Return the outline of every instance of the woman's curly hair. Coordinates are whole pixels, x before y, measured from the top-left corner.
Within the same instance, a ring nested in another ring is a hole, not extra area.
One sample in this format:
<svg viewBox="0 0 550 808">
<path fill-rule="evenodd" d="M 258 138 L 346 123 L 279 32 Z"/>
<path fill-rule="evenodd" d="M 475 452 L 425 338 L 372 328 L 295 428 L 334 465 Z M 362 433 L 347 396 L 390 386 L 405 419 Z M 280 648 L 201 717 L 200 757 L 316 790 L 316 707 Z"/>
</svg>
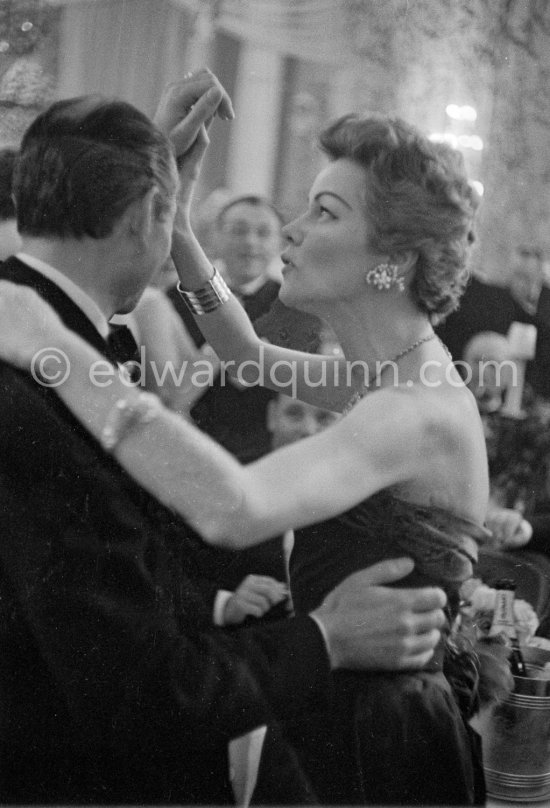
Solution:
<svg viewBox="0 0 550 808">
<path fill-rule="evenodd" d="M 397 118 L 348 114 L 328 125 L 320 134 L 320 148 L 333 160 L 344 158 L 352 160 L 366 171 L 365 195 L 366 213 L 372 229 L 369 246 L 376 251 L 391 254 L 411 250 L 418 253 L 415 275 L 411 285 L 411 292 L 419 307 L 438 322 L 456 308 L 468 278 L 467 261 L 469 250 L 474 241 L 473 220 L 480 199 L 466 177 L 461 154 L 444 144 L 434 143 L 412 126 Z"/>
</svg>

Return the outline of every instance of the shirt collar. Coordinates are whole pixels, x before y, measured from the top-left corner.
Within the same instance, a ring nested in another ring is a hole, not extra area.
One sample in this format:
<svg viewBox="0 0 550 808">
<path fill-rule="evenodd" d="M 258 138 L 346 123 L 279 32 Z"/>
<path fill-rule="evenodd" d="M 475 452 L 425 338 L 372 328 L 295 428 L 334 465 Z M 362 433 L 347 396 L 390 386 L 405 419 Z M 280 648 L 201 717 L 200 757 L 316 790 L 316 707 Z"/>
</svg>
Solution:
<svg viewBox="0 0 550 808">
<path fill-rule="evenodd" d="M 221 259 L 217 259 L 214 264 L 234 294 L 238 296 L 244 297 L 253 295 L 267 283 L 268 279 L 265 275 L 261 275 L 254 279 L 240 286 L 233 284 L 227 270 L 225 262 Z"/>
<path fill-rule="evenodd" d="M 23 252 L 18 252 L 15 257 L 34 269 L 57 285 L 78 307 L 88 318 L 102 337 L 106 339 L 110 330 L 108 320 L 97 304 L 87 293 L 64 274 L 40 259 Z"/>
<path fill-rule="evenodd" d="M 249 282 L 238 287 L 234 287 L 232 291 L 236 294 L 244 297 L 253 295 L 266 284 L 267 280 L 266 276 L 261 276 Z"/>
</svg>

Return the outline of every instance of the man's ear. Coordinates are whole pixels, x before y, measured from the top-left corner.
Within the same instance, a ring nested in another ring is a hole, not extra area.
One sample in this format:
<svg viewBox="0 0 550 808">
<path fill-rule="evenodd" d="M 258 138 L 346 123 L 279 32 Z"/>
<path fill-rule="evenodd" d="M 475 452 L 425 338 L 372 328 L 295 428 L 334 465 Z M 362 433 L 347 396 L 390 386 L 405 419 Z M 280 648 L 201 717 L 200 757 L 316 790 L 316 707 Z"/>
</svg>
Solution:
<svg viewBox="0 0 550 808">
<path fill-rule="evenodd" d="M 141 242 L 148 240 L 151 233 L 155 222 L 157 218 L 155 208 L 156 198 L 159 192 L 155 186 L 148 190 L 146 194 L 131 203 L 128 207 L 123 215 L 121 223 L 127 229 L 128 235 Z"/>
</svg>

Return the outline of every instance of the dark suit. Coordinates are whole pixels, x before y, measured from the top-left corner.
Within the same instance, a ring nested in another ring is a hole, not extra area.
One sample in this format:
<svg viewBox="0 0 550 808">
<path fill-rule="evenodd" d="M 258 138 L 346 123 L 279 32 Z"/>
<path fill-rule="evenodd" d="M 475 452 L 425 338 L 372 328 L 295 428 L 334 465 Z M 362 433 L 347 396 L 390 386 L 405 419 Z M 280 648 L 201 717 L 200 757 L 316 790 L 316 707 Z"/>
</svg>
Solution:
<svg viewBox="0 0 550 808">
<path fill-rule="evenodd" d="M 439 336 L 449 349 L 455 360 L 462 360 L 465 347 L 470 338 L 483 331 L 493 331 L 505 335 L 513 321 L 535 325 L 537 329 L 537 335 L 535 359 L 527 363 L 526 372 L 526 379 L 536 393 L 546 398 L 550 398 L 550 288 L 543 286 L 535 315 L 528 314 L 512 296 L 507 288 L 487 284 L 474 277 L 472 277 L 461 300 L 459 309 L 451 314 L 436 330 Z"/>
<path fill-rule="evenodd" d="M 309 617 L 230 634 L 211 628 L 211 613 L 194 581 L 193 556 L 200 539 L 178 518 L 140 488 L 73 417 L 53 391 L 37 385 L 29 375 L 0 362 L 0 634 L 0 803 L 120 803 L 219 803 L 231 801 L 225 751 L 228 740 L 272 719 L 295 716 L 323 699 L 329 684 L 328 660 L 319 631 Z M 107 356 L 108 349 L 91 323 L 64 293 L 38 273 L 13 258 L 0 267 L 0 277 L 35 287 L 54 307 L 66 323 Z"/>
</svg>

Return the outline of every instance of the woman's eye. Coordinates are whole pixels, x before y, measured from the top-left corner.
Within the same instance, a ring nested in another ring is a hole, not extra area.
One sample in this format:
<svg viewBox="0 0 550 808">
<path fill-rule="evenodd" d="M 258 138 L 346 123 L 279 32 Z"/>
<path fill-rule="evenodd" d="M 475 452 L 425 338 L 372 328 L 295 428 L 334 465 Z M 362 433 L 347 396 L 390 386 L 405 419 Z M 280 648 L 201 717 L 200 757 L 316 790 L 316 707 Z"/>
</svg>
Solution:
<svg viewBox="0 0 550 808">
<path fill-rule="evenodd" d="M 324 206 L 320 206 L 319 209 L 319 214 L 318 218 L 323 221 L 327 221 L 335 218 L 334 214 Z"/>
</svg>

